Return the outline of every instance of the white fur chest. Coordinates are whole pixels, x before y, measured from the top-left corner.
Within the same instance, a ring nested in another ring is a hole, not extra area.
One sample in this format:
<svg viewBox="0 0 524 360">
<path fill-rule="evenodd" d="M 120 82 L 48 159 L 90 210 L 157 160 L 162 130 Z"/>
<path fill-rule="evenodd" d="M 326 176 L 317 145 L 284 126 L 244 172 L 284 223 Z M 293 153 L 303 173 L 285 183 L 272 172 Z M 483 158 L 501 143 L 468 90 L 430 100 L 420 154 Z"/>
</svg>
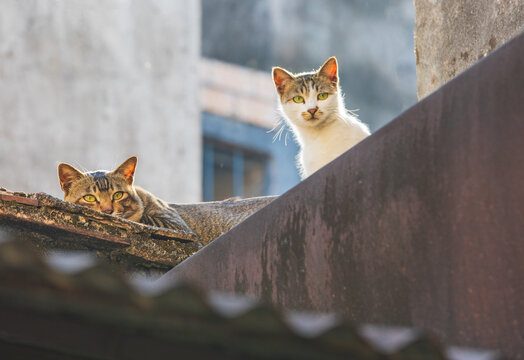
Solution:
<svg viewBox="0 0 524 360">
<path fill-rule="evenodd" d="M 302 177 L 304 178 L 310 175 L 333 160 L 352 147 L 369 135 L 369 132 L 364 124 L 355 119 L 351 119 L 347 122 L 340 119 L 320 129 L 312 128 L 300 128 L 296 127 L 295 131 L 301 147 L 301 151 L 298 158 Z"/>
</svg>

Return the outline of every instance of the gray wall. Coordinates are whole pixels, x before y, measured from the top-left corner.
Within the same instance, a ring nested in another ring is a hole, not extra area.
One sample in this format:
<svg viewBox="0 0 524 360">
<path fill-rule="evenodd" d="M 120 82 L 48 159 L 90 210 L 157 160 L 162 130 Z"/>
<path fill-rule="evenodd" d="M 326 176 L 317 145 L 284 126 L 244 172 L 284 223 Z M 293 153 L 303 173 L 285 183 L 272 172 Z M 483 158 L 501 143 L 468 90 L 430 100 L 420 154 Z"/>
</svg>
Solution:
<svg viewBox="0 0 524 360">
<path fill-rule="evenodd" d="M 168 201 L 195 201 L 201 198 L 201 133 L 198 103 L 198 60 L 200 56 L 200 1 L 185 1 L 159 0 L 149 1 L 3 0 L 0 4 L 0 186 L 22 191 L 42 191 L 61 196 L 56 171 L 57 163 L 64 161 L 90 170 L 113 168 L 132 155 L 140 156 L 135 182 Z"/>
<path fill-rule="evenodd" d="M 202 0 L 203 13 L 202 26 L 203 36 L 202 49 L 203 55 L 269 71 L 275 64 L 296 72 L 317 69 L 330 55 L 336 55 L 340 64 L 341 85 L 346 94 L 346 105 L 352 109 L 358 109 L 361 119 L 371 125 L 371 129 L 377 129 L 416 102 L 416 75 L 413 34 L 414 22 L 414 11 L 413 0 L 325 0 L 321 1 L 301 0 L 253 0 L 249 1 L 227 0 Z"/>
<path fill-rule="evenodd" d="M 416 12 L 416 24 L 415 31 L 417 62 L 418 94 L 419 98 L 425 97 L 476 62 L 524 30 L 524 1 L 518 0 L 495 1 L 491 0 L 415 0 Z"/>
</svg>

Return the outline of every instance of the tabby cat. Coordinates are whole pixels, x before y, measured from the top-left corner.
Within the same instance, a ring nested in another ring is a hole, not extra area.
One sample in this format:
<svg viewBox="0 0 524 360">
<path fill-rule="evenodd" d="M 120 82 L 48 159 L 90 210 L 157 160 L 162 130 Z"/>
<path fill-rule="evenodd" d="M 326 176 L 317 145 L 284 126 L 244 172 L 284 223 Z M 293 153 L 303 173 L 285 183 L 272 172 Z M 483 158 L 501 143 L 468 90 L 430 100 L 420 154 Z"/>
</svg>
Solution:
<svg viewBox="0 0 524 360">
<path fill-rule="evenodd" d="M 166 203 L 145 190 L 133 185 L 135 170 L 138 158 L 134 156 L 128 159 L 112 172 L 101 170 L 83 173 L 69 164 L 61 163 L 58 167 L 58 174 L 65 201 L 88 207 L 102 212 L 149 225 L 166 228 L 177 229 L 183 221 L 175 210 L 170 208 Z"/>
<path fill-rule="evenodd" d="M 370 134 L 368 127 L 345 109 L 343 98 L 338 82 L 338 67 L 336 57 L 331 57 L 316 71 L 297 74 L 292 74 L 279 67 L 274 67 L 272 73 L 275 86 L 280 98 L 283 116 L 292 129 L 301 149 L 297 159 L 302 178 L 307 177 L 352 147 Z"/>
</svg>

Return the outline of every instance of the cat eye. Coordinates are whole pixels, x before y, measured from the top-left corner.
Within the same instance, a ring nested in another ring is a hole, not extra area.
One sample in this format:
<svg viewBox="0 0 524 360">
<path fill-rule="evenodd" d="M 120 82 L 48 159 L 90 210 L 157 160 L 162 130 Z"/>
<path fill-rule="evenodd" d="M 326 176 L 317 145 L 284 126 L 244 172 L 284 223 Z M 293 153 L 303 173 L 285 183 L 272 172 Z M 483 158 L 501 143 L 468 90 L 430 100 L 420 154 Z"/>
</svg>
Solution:
<svg viewBox="0 0 524 360">
<path fill-rule="evenodd" d="M 88 202 L 94 202 L 96 201 L 96 197 L 93 195 L 90 194 L 83 196 L 83 199 Z"/>
<path fill-rule="evenodd" d="M 328 95 L 328 93 L 320 93 L 322 94 L 318 94 L 317 99 L 319 100 L 323 100 L 327 99 Z"/>
<path fill-rule="evenodd" d="M 302 103 L 304 102 L 304 98 L 301 96 L 295 96 L 294 98 L 293 96 L 293 101 L 296 103 Z"/>
<path fill-rule="evenodd" d="M 113 199 L 115 200 L 118 200 L 122 198 L 124 194 L 122 191 L 117 191 L 119 192 L 115 192 L 113 195 Z"/>
</svg>

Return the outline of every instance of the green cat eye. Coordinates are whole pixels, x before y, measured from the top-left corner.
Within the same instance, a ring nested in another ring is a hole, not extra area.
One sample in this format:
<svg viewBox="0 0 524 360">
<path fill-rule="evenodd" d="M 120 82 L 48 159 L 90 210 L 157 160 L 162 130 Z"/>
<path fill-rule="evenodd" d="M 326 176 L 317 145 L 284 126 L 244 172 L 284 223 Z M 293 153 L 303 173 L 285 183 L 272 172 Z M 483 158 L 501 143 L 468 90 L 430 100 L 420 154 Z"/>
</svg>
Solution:
<svg viewBox="0 0 524 360">
<path fill-rule="evenodd" d="M 294 98 L 293 96 L 293 101 L 296 103 L 302 103 L 304 102 L 304 98 L 301 96 L 295 96 Z"/>
<path fill-rule="evenodd" d="M 323 100 L 327 99 L 328 95 L 328 93 L 320 93 L 322 94 L 318 94 L 317 98 L 319 99 L 317 100 Z"/>
<path fill-rule="evenodd" d="M 83 199 L 88 202 L 94 202 L 96 201 L 96 197 L 93 195 L 90 194 L 83 196 Z"/>
<path fill-rule="evenodd" d="M 115 200 L 118 200 L 122 198 L 124 194 L 122 191 L 117 191 L 119 192 L 115 192 L 113 195 L 113 199 Z"/>
</svg>

